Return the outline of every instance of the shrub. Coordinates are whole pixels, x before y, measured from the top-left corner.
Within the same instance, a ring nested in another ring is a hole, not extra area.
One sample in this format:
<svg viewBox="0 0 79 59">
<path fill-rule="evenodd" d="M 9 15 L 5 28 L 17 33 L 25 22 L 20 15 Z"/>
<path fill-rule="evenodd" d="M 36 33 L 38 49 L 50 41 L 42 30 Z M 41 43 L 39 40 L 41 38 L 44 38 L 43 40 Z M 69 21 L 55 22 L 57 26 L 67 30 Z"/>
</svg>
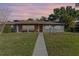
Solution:
<svg viewBox="0 0 79 59">
<path fill-rule="evenodd" d="M 9 25 L 5 25 L 3 32 L 3 33 L 7 33 L 11 32 L 11 26 Z"/>
</svg>

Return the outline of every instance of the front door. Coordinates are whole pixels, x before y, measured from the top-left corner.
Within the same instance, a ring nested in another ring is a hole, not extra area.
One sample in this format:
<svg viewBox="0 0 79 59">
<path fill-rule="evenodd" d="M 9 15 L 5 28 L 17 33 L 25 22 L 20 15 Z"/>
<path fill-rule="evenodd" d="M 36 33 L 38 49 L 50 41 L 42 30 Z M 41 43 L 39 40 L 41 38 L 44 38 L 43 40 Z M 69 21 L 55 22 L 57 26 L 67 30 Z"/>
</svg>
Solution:
<svg viewBox="0 0 79 59">
<path fill-rule="evenodd" d="M 43 32 L 43 25 L 39 25 L 39 32 Z"/>
</svg>

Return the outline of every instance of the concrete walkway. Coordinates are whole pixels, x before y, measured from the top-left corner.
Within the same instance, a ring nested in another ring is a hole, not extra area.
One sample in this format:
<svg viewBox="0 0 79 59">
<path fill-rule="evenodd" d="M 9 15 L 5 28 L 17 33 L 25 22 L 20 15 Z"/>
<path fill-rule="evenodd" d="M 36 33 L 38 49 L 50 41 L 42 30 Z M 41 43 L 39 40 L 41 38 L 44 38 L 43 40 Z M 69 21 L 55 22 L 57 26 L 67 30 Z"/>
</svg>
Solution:
<svg viewBox="0 0 79 59">
<path fill-rule="evenodd" d="M 48 56 L 47 49 L 46 51 L 46 46 L 44 40 L 43 33 L 41 32 L 39 32 L 37 40 L 35 46 L 33 53 L 33 56 Z"/>
</svg>

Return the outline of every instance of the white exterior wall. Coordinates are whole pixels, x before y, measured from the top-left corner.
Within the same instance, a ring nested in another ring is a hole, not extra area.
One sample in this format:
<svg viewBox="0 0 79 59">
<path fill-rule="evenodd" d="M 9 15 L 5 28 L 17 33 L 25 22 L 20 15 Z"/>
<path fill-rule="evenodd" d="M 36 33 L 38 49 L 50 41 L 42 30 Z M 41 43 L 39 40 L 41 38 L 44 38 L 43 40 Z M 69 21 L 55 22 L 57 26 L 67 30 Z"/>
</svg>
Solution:
<svg viewBox="0 0 79 59">
<path fill-rule="evenodd" d="M 43 27 L 43 32 L 64 32 L 64 26 L 58 25 L 54 26 L 48 25 L 44 26 Z"/>
<path fill-rule="evenodd" d="M 55 32 L 64 32 L 64 26 L 55 26 L 54 29 Z"/>
<path fill-rule="evenodd" d="M 51 26 L 47 25 L 45 26 L 43 26 L 43 32 L 50 32 L 50 30 L 49 30 Z"/>
</svg>

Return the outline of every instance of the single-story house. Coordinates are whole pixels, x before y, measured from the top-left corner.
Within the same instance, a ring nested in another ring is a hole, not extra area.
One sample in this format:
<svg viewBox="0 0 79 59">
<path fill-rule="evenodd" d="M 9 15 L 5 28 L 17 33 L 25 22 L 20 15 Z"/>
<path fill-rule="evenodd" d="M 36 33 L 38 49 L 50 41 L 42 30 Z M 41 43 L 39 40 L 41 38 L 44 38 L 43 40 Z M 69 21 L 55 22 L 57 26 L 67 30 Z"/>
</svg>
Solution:
<svg viewBox="0 0 79 59">
<path fill-rule="evenodd" d="M 66 24 L 62 23 L 56 23 L 49 21 L 18 21 L 14 22 L 7 22 L 6 25 L 11 25 L 12 30 L 15 32 L 64 32 L 64 25 Z"/>
</svg>

